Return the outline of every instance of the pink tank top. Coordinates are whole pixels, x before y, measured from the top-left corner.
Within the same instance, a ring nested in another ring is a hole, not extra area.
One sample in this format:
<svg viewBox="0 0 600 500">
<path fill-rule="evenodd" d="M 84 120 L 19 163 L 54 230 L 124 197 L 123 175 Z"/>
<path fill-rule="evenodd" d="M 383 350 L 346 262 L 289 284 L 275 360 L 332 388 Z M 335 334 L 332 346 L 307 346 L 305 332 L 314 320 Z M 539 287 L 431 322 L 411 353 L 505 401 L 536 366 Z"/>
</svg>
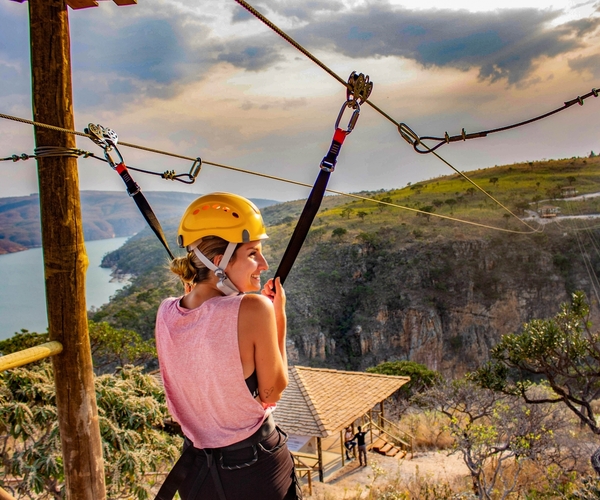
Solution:
<svg viewBox="0 0 600 500">
<path fill-rule="evenodd" d="M 216 448 L 226 446 L 247 438 L 257 430 L 271 410 L 265 410 L 262 404 L 252 397 L 244 379 L 238 344 L 238 318 L 242 295 L 211 298 L 194 310 L 183 309 L 179 304 L 180 298 L 169 298 L 163 301 L 158 310 L 156 324 L 156 343 L 161 373 L 164 384 L 168 408 L 174 418 L 181 426 L 184 433 L 193 443 L 196 448 Z"/>
</svg>

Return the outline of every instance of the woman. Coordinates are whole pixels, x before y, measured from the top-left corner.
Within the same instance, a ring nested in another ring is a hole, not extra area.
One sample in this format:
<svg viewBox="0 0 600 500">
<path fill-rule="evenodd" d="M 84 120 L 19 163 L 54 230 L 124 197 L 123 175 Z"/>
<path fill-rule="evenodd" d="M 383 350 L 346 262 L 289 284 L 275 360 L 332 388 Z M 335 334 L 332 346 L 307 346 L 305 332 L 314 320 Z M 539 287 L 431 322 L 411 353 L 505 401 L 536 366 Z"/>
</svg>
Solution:
<svg viewBox="0 0 600 500">
<path fill-rule="evenodd" d="M 215 499 L 222 500 L 252 499 L 275 500 L 300 498 L 292 459 L 286 445 L 287 436 L 275 426 L 271 412 L 287 385 L 285 292 L 279 281 L 268 280 L 260 295 L 247 293 L 260 291 L 260 273 L 269 269 L 262 252 L 262 242 L 267 236 L 260 212 L 253 203 L 243 197 L 227 193 L 214 193 L 197 198 L 183 214 L 178 233 L 179 246 L 187 248 L 188 254 L 171 262 L 171 270 L 186 283 L 191 283 L 190 292 L 181 297 L 165 299 L 158 310 L 156 324 L 156 344 L 169 410 L 185 434 L 184 453 L 169 475 L 156 498 L 162 500 L 171 499 L 177 490 L 183 500 Z"/>
</svg>

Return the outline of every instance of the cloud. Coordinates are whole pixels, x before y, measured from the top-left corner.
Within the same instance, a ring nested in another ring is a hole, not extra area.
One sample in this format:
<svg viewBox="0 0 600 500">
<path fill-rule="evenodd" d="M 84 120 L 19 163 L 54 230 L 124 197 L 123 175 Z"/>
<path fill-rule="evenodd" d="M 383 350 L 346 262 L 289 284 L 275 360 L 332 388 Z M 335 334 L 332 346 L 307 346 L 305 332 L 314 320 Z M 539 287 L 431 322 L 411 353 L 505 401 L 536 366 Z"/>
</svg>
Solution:
<svg viewBox="0 0 600 500">
<path fill-rule="evenodd" d="M 227 62 L 237 67 L 245 69 L 249 71 L 258 71 L 264 69 L 283 59 L 278 50 L 273 48 L 272 45 L 263 40 L 259 42 L 258 40 L 248 43 L 248 40 L 236 42 L 227 44 L 225 51 L 217 57 L 218 61 Z"/>
<path fill-rule="evenodd" d="M 581 56 L 574 59 L 570 59 L 568 63 L 570 68 L 575 71 L 579 73 L 583 73 L 587 71 L 591 73 L 594 78 L 600 78 L 600 54 L 595 54 L 587 57 Z"/>
<path fill-rule="evenodd" d="M 440 10 L 412 11 L 405 8 L 397 8 L 384 3 L 377 3 L 331 17 L 323 17 L 291 32 L 292 36 L 305 46 L 338 52 L 348 57 L 378 57 L 395 56 L 414 60 L 425 67 L 451 67 L 463 70 L 478 68 L 480 79 L 494 81 L 504 79 L 513 84 L 529 76 L 535 66 L 535 60 L 543 56 L 552 57 L 569 52 L 584 45 L 577 37 L 590 32 L 597 26 L 597 20 L 576 21 L 553 29 L 548 24 L 560 15 L 560 11 L 525 9 L 516 9 L 471 13 L 464 10 Z"/>
</svg>

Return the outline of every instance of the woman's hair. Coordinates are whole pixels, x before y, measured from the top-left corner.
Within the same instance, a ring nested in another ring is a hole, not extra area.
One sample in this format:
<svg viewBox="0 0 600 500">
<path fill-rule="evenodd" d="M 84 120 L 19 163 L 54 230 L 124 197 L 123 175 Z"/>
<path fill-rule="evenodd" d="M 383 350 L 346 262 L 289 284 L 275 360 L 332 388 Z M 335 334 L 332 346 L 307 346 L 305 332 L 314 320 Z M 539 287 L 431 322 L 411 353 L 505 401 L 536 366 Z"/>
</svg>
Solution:
<svg viewBox="0 0 600 500">
<path fill-rule="evenodd" d="M 193 251 L 188 253 L 183 257 L 176 257 L 170 264 L 170 270 L 175 274 L 180 277 L 183 282 L 195 284 L 202 282 L 208 279 L 212 271 L 203 264 Z M 229 243 L 225 240 L 216 236 L 209 236 L 201 239 L 197 247 L 202 254 L 212 261 L 216 256 L 224 254 Z M 234 261 L 236 252 L 234 251 L 230 262 Z"/>
</svg>

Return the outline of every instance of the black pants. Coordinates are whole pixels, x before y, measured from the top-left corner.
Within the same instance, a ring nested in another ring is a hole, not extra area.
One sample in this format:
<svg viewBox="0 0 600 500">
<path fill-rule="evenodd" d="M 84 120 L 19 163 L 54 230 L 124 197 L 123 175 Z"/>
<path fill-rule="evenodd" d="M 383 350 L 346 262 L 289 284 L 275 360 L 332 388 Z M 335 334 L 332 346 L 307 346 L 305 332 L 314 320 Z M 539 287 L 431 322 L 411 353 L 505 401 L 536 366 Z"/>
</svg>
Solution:
<svg viewBox="0 0 600 500">
<path fill-rule="evenodd" d="M 226 500 L 301 500 L 302 496 L 296 479 L 293 460 L 285 442 L 285 437 L 277 427 L 269 436 L 256 445 L 233 451 L 225 451 L 213 450 L 212 457 Z M 202 449 L 195 453 L 194 465 L 178 489 L 182 500 L 221 500 L 214 476 L 214 472 L 206 474 L 210 459 Z M 197 490 L 197 479 L 203 470 L 206 476 Z"/>
</svg>

